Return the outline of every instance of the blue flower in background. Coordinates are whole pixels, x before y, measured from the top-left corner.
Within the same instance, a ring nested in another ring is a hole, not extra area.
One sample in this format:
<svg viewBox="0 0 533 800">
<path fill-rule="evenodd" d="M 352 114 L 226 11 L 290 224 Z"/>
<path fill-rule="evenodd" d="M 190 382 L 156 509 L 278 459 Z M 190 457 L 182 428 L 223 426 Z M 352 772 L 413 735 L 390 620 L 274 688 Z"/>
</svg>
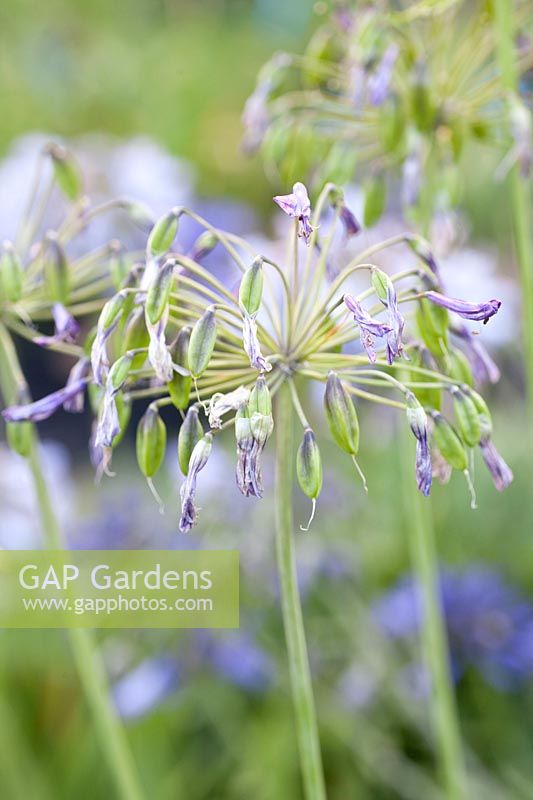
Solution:
<svg viewBox="0 0 533 800">
<path fill-rule="evenodd" d="M 449 638 L 454 675 L 458 679 L 468 666 L 477 668 L 492 685 L 503 690 L 514 690 L 533 673 L 533 604 L 507 583 L 497 571 L 481 566 L 474 566 L 463 572 L 448 570 L 441 572 L 440 585 L 442 604 Z M 374 615 L 380 627 L 388 636 L 397 640 L 412 640 L 420 629 L 421 607 L 420 586 L 410 577 L 401 581 L 398 585 L 381 597 L 374 607 Z"/>
<path fill-rule="evenodd" d="M 178 667 L 174 659 L 168 656 L 164 656 L 145 660 L 123 676 L 114 684 L 112 692 L 116 708 L 121 717 L 127 719 L 133 719 L 141 716 L 159 705 L 173 692 L 178 688 L 180 675 Z"/>
<path fill-rule="evenodd" d="M 248 633 L 241 631 L 235 631 L 216 638 L 210 634 L 206 634 L 202 637 L 205 645 L 205 658 L 218 675 L 239 688 L 255 692 L 264 691 L 273 681 L 275 674 L 275 668 L 273 662 L 265 650 L 258 645 Z"/>
</svg>

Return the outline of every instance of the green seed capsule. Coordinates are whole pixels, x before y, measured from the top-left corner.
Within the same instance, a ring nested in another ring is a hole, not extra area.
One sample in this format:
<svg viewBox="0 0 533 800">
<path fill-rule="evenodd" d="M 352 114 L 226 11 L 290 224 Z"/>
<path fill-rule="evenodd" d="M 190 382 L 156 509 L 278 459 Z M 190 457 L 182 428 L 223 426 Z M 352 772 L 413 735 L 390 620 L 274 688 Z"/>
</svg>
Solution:
<svg viewBox="0 0 533 800">
<path fill-rule="evenodd" d="M 323 475 L 322 474 L 322 465 L 320 453 L 313 431 L 308 427 L 304 433 L 304 437 L 299 447 L 297 454 L 297 476 L 300 488 L 305 495 L 311 499 L 316 499 L 321 491 Z"/>
<path fill-rule="evenodd" d="M 16 303 L 21 299 L 23 291 L 23 269 L 20 261 L 11 242 L 5 241 L 2 247 L 3 251 L 0 263 L 0 270 L 2 291 L 10 302 Z"/>
<path fill-rule="evenodd" d="M 434 422 L 434 426 L 433 435 L 435 443 L 445 460 L 455 469 L 463 472 L 468 469 L 468 458 L 466 450 L 456 431 L 444 417 L 439 412 L 432 412 L 431 416 Z"/>
<path fill-rule="evenodd" d="M 124 309 L 127 295 L 121 292 L 119 292 L 107 301 L 100 314 L 99 323 L 104 330 L 108 330 L 117 319 Z"/>
<path fill-rule="evenodd" d="M 142 230 L 148 234 L 154 227 L 155 223 L 154 217 L 150 209 L 144 204 L 127 200 L 123 200 L 118 204 L 127 214 L 133 223 Z"/>
<path fill-rule="evenodd" d="M 262 447 L 263 447 L 273 432 L 274 424 L 272 414 L 265 415 L 259 412 L 252 412 L 250 418 L 250 427 L 254 440 Z"/>
<path fill-rule="evenodd" d="M 46 149 L 52 159 L 55 181 L 65 196 L 70 200 L 74 200 L 78 198 L 81 192 L 82 185 L 81 174 L 70 152 L 61 145 L 52 144 Z"/>
<path fill-rule="evenodd" d="M 24 457 L 28 457 L 30 455 L 32 443 L 32 423 L 24 421 L 13 423 L 7 422 L 5 425 L 7 443 L 12 451 Z"/>
<path fill-rule="evenodd" d="M 214 234 L 207 230 L 202 233 L 196 240 L 192 247 L 191 252 L 193 259 L 197 261 L 203 259 L 212 252 L 216 246 L 219 240 Z"/>
<path fill-rule="evenodd" d="M 332 437 L 340 448 L 349 454 L 356 455 L 359 448 L 359 422 L 354 404 L 343 384 L 336 373 L 330 372 L 328 377 L 324 399 L 325 412 Z"/>
<path fill-rule="evenodd" d="M 149 237 L 147 247 L 149 253 L 156 258 L 165 254 L 170 248 L 176 236 L 178 228 L 178 221 L 182 211 L 177 207 L 172 209 L 155 223 Z"/>
<path fill-rule="evenodd" d="M 449 352 L 445 362 L 447 374 L 454 380 L 461 384 L 465 384 L 469 386 L 473 386 L 473 377 L 469 363 L 464 353 L 456 348 L 452 348 Z"/>
<path fill-rule="evenodd" d="M 242 308 L 251 316 L 255 315 L 259 310 L 261 303 L 263 288 L 263 272 L 262 268 L 263 260 L 259 256 L 246 271 L 243 276 L 240 284 L 239 295 L 239 302 Z"/>
<path fill-rule="evenodd" d="M 202 316 L 195 324 L 192 330 L 189 343 L 188 354 L 189 367 L 191 374 L 194 378 L 200 377 L 207 367 L 211 358 L 214 348 L 216 340 L 216 326 L 215 307 L 212 305 L 207 308 Z"/>
<path fill-rule="evenodd" d="M 128 276 L 129 271 L 123 247 L 119 241 L 115 240 L 110 243 L 109 248 L 110 252 L 109 259 L 109 270 L 115 287 L 118 291 L 122 287 Z"/>
<path fill-rule="evenodd" d="M 365 182 L 365 189 L 364 212 L 363 217 L 365 227 L 371 227 L 377 223 L 383 214 L 386 205 L 387 189 L 386 183 L 383 175 L 377 174 Z"/>
<path fill-rule="evenodd" d="M 131 400 L 126 398 L 122 392 L 119 390 L 115 396 L 115 400 L 119 421 L 120 430 L 113 440 L 113 448 L 117 447 L 124 438 L 129 422 L 131 418 L 132 406 Z"/>
<path fill-rule="evenodd" d="M 272 403 L 269 389 L 264 376 L 259 376 L 254 386 L 251 391 L 248 403 L 248 407 L 250 415 L 257 412 L 266 416 L 271 415 L 272 411 Z"/>
<path fill-rule="evenodd" d="M 481 439 L 484 440 L 491 437 L 493 430 L 492 416 L 488 407 L 484 399 L 475 391 L 469 387 L 463 385 L 462 389 L 472 401 L 478 414 L 481 434 Z"/>
<path fill-rule="evenodd" d="M 238 448 L 244 450 L 248 450 L 252 447 L 254 440 L 248 408 L 246 404 L 242 404 L 237 410 L 235 416 L 235 435 Z"/>
<path fill-rule="evenodd" d="M 54 233 L 49 233 L 45 238 L 43 252 L 43 267 L 45 287 L 51 300 L 67 305 L 69 296 L 69 269 L 66 255 L 62 247 L 58 241 Z"/>
<path fill-rule="evenodd" d="M 129 318 L 125 330 L 123 340 L 124 343 L 123 348 L 124 352 L 148 347 L 149 341 L 149 334 L 146 327 L 144 312 L 142 308 L 137 308 Z M 134 355 L 132 363 L 132 370 L 140 369 L 146 361 L 147 354 L 141 352 Z"/>
<path fill-rule="evenodd" d="M 174 270 L 176 263 L 174 259 L 169 259 L 158 272 L 155 279 L 151 284 L 147 292 L 146 305 L 146 313 L 150 323 L 154 325 L 160 320 L 168 305 L 173 282 Z"/>
<path fill-rule="evenodd" d="M 150 405 L 138 424 L 136 438 L 136 451 L 138 464 L 143 475 L 148 478 L 152 478 L 160 468 L 164 458 L 166 447 L 166 427 L 157 410 Z"/>
<path fill-rule="evenodd" d="M 377 296 L 380 300 L 385 302 L 387 299 L 387 290 L 390 283 L 390 279 L 388 275 L 378 268 L 374 268 L 372 271 L 372 285 Z"/>
<path fill-rule="evenodd" d="M 447 310 L 436 305 L 424 299 L 419 302 L 416 317 L 417 324 L 420 335 L 426 346 L 433 355 L 440 357 L 446 355 L 448 351 L 448 335 L 447 331 L 449 319 Z"/>
<path fill-rule="evenodd" d="M 133 358 L 130 354 L 125 354 L 116 361 L 114 362 L 109 371 L 107 381 L 111 383 L 113 389 L 118 390 L 124 383 L 130 371 Z"/>
<path fill-rule="evenodd" d="M 168 390 L 172 401 L 176 408 L 181 409 L 185 409 L 189 402 L 190 393 L 192 382 L 192 377 L 182 375 L 174 371 L 173 379 L 167 385 Z M 191 333 L 191 328 L 187 326 L 181 329 L 171 349 L 172 361 L 179 366 L 188 369 L 188 350 Z"/>
<path fill-rule="evenodd" d="M 476 406 L 471 398 L 456 387 L 451 390 L 453 398 L 455 414 L 460 434 L 465 443 L 470 447 L 474 447 L 479 444 L 481 437 L 481 431 L 479 415 Z"/>
<path fill-rule="evenodd" d="M 196 407 L 192 406 L 188 411 L 180 428 L 178 436 L 178 462 L 181 470 L 184 475 L 188 475 L 189 462 L 194 448 L 203 436 L 203 428 L 199 419 L 198 411 Z"/>
</svg>

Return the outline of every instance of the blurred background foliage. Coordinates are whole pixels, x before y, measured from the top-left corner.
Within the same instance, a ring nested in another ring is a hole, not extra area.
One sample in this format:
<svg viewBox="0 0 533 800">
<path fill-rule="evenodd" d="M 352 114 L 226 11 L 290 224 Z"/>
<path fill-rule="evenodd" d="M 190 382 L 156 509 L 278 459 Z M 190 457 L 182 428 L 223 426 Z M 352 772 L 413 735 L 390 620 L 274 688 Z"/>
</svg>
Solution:
<svg viewBox="0 0 533 800">
<path fill-rule="evenodd" d="M 80 547 L 238 546 L 243 562 L 242 627 L 237 639 L 229 632 L 206 638 L 192 632 L 108 632 L 99 638 L 147 795 L 158 799 L 296 800 L 300 792 L 276 584 L 273 578 L 272 474 L 267 462 L 265 500 L 255 506 L 227 489 L 233 442 L 208 466 L 202 495 L 202 532 L 184 544 L 176 535 L 177 471 L 170 461 L 161 486 L 170 512 L 161 519 L 133 463 L 131 441 L 126 440 L 116 459 L 118 478 L 95 489 L 85 461 L 90 422 L 61 416 L 43 426 L 43 437 L 71 446 L 68 454 L 48 442 L 48 477 L 69 543 Z M 266 221 L 273 194 L 284 187 L 270 185 L 259 160 L 246 158 L 240 149 L 242 108 L 263 62 L 277 49 L 300 50 L 311 29 L 313 4 L 307 0 L 82 0 L 15 0 L 0 5 L 0 98 L 0 154 L 7 154 L 17 137 L 35 131 L 72 139 L 97 131 L 123 140 L 142 135 L 194 166 L 196 196 L 248 203 Z M 402 509 L 395 427 L 390 419 L 363 409 L 361 454 L 371 491 L 368 501 L 354 484 L 350 462 L 343 465 L 323 437 L 326 486 L 312 533 L 297 540 L 330 799 L 429 800 L 440 798 L 433 759 L 416 636 L 393 637 L 374 612 L 378 601 L 408 572 L 407 517 Z M 477 476 L 479 509 L 472 513 L 461 476 L 433 494 L 442 565 L 466 578 L 480 570 L 495 570 L 496 578 L 481 577 L 474 592 L 463 587 L 462 617 L 452 606 L 448 615 L 462 724 L 467 746 L 472 798 L 529 799 L 533 782 L 533 614 L 531 452 L 524 435 L 514 269 L 504 188 L 491 178 L 496 158 L 486 152 L 467 159 L 465 207 L 471 228 L 469 239 L 492 257 L 511 299 L 509 317 L 501 324 L 498 358 L 505 379 L 492 390 L 497 441 L 516 476 L 508 492 L 498 496 L 481 470 Z M 114 797 L 63 634 L 47 631 L 1 631 L 2 666 L 0 708 L 0 794 L 8 800 L 30 797 L 45 800 Z M 0 459 L 1 547 L 37 546 L 40 541 L 29 489 L 19 460 L 2 449 Z M 37 364 L 29 347 L 22 354 L 36 395 L 61 385 L 57 358 L 48 353 Z M 475 273 L 468 291 L 485 295 L 495 278 L 492 271 Z M 405 620 L 407 604 L 393 595 L 387 620 Z M 464 254 L 449 265 L 460 275 L 473 265 Z M 303 500 L 298 511 L 303 519 L 308 510 Z"/>
</svg>

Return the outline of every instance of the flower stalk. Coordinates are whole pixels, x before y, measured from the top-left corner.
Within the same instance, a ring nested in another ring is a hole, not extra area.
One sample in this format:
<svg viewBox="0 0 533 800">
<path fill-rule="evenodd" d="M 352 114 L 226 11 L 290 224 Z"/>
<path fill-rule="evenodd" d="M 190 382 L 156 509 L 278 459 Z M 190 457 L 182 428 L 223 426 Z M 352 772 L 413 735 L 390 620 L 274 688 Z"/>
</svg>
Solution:
<svg viewBox="0 0 533 800">
<path fill-rule="evenodd" d="M 290 681 L 294 708 L 297 737 L 305 796 L 306 800 L 325 800 L 326 796 L 321 757 L 317 717 L 312 686 L 301 604 L 297 580 L 294 546 L 294 524 L 292 500 L 293 474 L 293 408 L 289 386 L 285 384 L 278 393 L 276 408 L 276 550 L 281 592 L 282 609 L 289 665 Z"/>
</svg>

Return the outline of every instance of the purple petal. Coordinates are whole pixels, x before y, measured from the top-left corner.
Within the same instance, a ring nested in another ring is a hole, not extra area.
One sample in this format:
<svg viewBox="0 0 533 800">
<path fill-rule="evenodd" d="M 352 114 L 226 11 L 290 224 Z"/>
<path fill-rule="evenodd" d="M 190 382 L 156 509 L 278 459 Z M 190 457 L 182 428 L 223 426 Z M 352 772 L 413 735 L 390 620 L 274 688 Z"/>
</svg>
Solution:
<svg viewBox="0 0 533 800">
<path fill-rule="evenodd" d="M 428 300 L 457 314 L 463 318 L 475 321 L 483 321 L 485 325 L 490 318 L 498 312 L 501 306 L 501 300 L 492 299 L 484 303 L 475 304 L 459 299 L 448 297 L 440 293 L 433 291 L 429 291 L 424 294 Z"/>
<path fill-rule="evenodd" d="M 502 491 L 508 487 L 514 478 L 512 471 L 498 452 L 496 448 L 490 439 L 480 441 L 480 448 L 485 463 L 490 472 L 495 486 L 498 491 Z"/>
<path fill-rule="evenodd" d="M 77 396 L 79 392 L 83 392 L 88 382 L 88 378 L 83 378 L 78 380 L 51 394 L 32 403 L 25 405 L 16 405 L 5 409 L 2 413 L 3 418 L 9 422 L 29 421 L 38 422 L 47 419 L 59 408 L 65 403 Z"/>
</svg>

